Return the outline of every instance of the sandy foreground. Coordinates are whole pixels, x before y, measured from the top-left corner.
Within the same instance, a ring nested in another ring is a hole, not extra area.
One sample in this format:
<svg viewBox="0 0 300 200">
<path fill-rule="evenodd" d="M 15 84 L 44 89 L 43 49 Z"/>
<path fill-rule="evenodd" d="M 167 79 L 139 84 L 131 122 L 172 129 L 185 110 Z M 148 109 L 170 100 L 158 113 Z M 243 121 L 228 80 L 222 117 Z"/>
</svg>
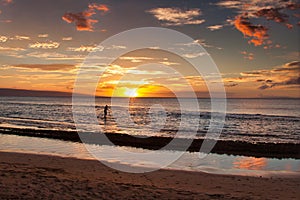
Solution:
<svg viewBox="0 0 300 200">
<path fill-rule="evenodd" d="M 135 174 L 125 173 L 111 169 L 105 166 L 98 161 L 88 160 L 82 160 L 71 158 L 65 158 L 52 156 L 14 153 L 0 152 L 0 199 L 109 199 L 216 199 L 300 199 L 300 181 L 299 177 L 276 177 L 268 178 L 209 174 L 205 173 L 168 170 L 161 170 L 154 172 L 142 174 Z"/>
</svg>

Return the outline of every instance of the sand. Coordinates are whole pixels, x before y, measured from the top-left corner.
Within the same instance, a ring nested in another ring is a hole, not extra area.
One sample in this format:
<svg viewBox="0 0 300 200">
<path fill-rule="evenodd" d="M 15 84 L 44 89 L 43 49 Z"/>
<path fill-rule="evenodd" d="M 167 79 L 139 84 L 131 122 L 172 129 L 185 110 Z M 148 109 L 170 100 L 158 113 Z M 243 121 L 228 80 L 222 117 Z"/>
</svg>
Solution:
<svg viewBox="0 0 300 200">
<path fill-rule="evenodd" d="M 270 178 L 224 175 L 217 175 L 198 172 L 193 172 L 169 170 L 161 170 L 154 172 L 143 174 L 135 174 L 125 173 L 111 169 L 105 166 L 98 161 L 90 160 L 83 160 L 72 158 L 66 158 L 53 156 L 0 152 L 0 199 L 109 199 L 226 199 L 300 199 L 300 181 L 299 177 L 274 177 Z"/>
</svg>

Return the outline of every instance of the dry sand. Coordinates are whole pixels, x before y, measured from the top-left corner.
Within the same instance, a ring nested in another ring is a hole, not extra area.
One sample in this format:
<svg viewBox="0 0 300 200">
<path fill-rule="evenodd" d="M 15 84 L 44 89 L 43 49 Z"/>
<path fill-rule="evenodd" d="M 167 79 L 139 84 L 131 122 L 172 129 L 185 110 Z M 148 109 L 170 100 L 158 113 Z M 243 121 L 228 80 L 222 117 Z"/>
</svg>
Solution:
<svg viewBox="0 0 300 200">
<path fill-rule="evenodd" d="M 300 181 L 299 177 L 284 177 L 268 178 L 209 174 L 197 172 L 193 172 L 166 170 L 160 170 L 155 172 L 143 174 L 132 174 L 120 172 L 109 168 L 97 161 L 66 158 L 51 156 L 0 152 L 0 199 L 109 199 L 271 199 L 300 199 Z"/>
</svg>

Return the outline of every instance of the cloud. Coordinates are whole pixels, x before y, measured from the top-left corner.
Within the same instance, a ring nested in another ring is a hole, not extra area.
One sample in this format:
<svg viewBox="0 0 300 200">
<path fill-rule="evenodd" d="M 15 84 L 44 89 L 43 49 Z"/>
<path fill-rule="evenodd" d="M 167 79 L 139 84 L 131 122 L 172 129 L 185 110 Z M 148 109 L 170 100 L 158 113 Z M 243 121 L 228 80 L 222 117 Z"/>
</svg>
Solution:
<svg viewBox="0 0 300 200">
<path fill-rule="evenodd" d="M 60 45 L 60 43 L 51 41 L 47 42 L 38 42 L 31 44 L 29 44 L 29 48 L 40 49 L 38 48 L 47 49 L 55 49 L 59 47 Z"/>
<path fill-rule="evenodd" d="M 179 63 L 167 61 L 162 61 L 158 63 L 169 66 L 179 65 Z"/>
<path fill-rule="evenodd" d="M 17 47 L 6 47 L 0 46 L 0 51 L 24 51 L 25 49 Z"/>
<path fill-rule="evenodd" d="M 237 30 L 238 30 L 244 34 L 244 37 L 249 37 L 252 39 L 248 42 L 251 43 L 252 43 L 256 46 L 259 46 L 263 44 L 264 44 L 264 39 L 265 41 L 268 37 L 268 36 L 267 32 L 269 30 L 265 27 L 261 25 L 253 25 L 249 20 L 247 17 L 241 16 L 240 15 L 236 17 L 234 21 L 234 24 Z"/>
<path fill-rule="evenodd" d="M 96 14 L 96 10 L 105 13 L 109 11 L 109 8 L 106 6 L 108 5 L 100 4 L 93 3 L 88 5 L 88 9 L 82 12 L 77 13 L 73 13 L 69 12 L 65 13 L 62 17 L 62 19 L 68 23 L 75 23 L 77 31 L 94 31 L 93 23 L 94 24 L 98 22 L 99 21 L 95 19 L 91 19 L 92 16 Z"/>
<path fill-rule="evenodd" d="M 125 49 L 128 47 L 121 45 L 113 45 L 109 47 L 105 47 L 105 49 L 112 49 L 116 50 L 121 49 Z"/>
<path fill-rule="evenodd" d="M 41 38 L 46 38 L 50 35 L 46 34 L 39 34 L 38 37 Z"/>
<path fill-rule="evenodd" d="M 33 52 L 26 54 L 26 55 L 31 57 L 49 60 L 83 60 L 84 58 L 84 56 L 69 55 L 53 52 Z"/>
<path fill-rule="evenodd" d="M 65 41 L 70 41 L 74 38 L 70 37 L 63 37 L 62 40 Z"/>
<path fill-rule="evenodd" d="M 154 60 L 154 58 L 149 57 L 135 56 L 136 57 L 130 56 L 123 56 L 118 59 L 123 60 L 128 60 L 134 63 L 138 63 L 142 62 L 146 60 Z"/>
<path fill-rule="evenodd" d="M 184 54 L 181 56 L 188 58 L 195 58 L 201 56 L 207 55 L 207 53 L 205 52 L 201 52 L 197 53 L 190 53 Z"/>
<path fill-rule="evenodd" d="M 222 47 L 214 46 L 210 44 L 209 44 L 203 39 L 198 39 L 194 41 L 197 43 L 198 43 L 204 47 L 211 48 L 215 48 L 219 50 L 220 50 L 224 49 Z"/>
<path fill-rule="evenodd" d="M 225 87 L 233 87 L 238 86 L 238 83 L 227 83 L 226 82 Z"/>
<path fill-rule="evenodd" d="M 241 4 L 241 3 L 240 1 L 232 0 L 224 0 L 226 1 L 221 1 L 215 4 L 222 7 L 230 8 L 234 8 L 236 9 L 240 8 Z"/>
<path fill-rule="evenodd" d="M 90 11 L 92 11 L 96 10 L 101 11 L 108 12 L 109 10 L 108 6 L 103 4 L 91 3 L 93 4 L 89 4 L 88 7 Z"/>
<path fill-rule="evenodd" d="M 34 69 L 49 71 L 68 71 L 74 69 L 75 69 L 75 65 L 69 64 L 21 64 L 19 65 L 14 65 L 13 67 L 19 68 Z"/>
<path fill-rule="evenodd" d="M 227 83 L 246 83 L 251 84 L 252 88 L 255 83 L 259 84 L 257 89 L 263 90 L 272 88 L 277 87 L 281 87 L 300 86 L 300 62 L 298 61 L 292 61 L 294 62 L 287 63 L 281 66 L 274 67 L 270 69 L 258 70 L 240 73 L 240 77 L 230 78 L 228 78 L 224 79 L 226 84 Z"/>
<path fill-rule="evenodd" d="M 29 36 L 17 35 L 8 39 L 13 40 L 31 40 L 31 38 Z"/>
<path fill-rule="evenodd" d="M 253 14 L 256 15 L 258 17 L 263 17 L 267 19 L 267 20 L 271 20 L 276 22 L 279 23 L 284 23 L 289 29 L 293 28 L 293 25 L 289 23 L 288 22 L 288 15 L 280 12 L 283 8 L 266 8 L 259 10 Z"/>
<path fill-rule="evenodd" d="M 75 13 L 77 14 L 71 13 L 67 13 L 61 18 L 65 21 L 69 23 L 73 23 L 74 22 L 78 31 L 93 31 L 93 24 L 98 22 L 98 20 L 90 19 L 86 17 L 88 17 L 91 15 L 84 12 L 81 13 Z"/>
<path fill-rule="evenodd" d="M 244 58 L 249 60 L 253 60 L 254 58 L 254 54 L 253 53 L 245 52 L 247 51 L 242 51 L 241 54 L 244 55 Z"/>
<path fill-rule="evenodd" d="M 201 24 L 205 22 L 205 20 L 203 19 L 197 19 L 198 17 L 202 15 L 200 9 L 195 8 L 193 9 L 185 10 L 178 8 L 156 8 L 152 9 L 147 11 L 147 12 L 153 15 L 157 19 L 163 22 L 163 25 L 168 26 L 178 26 L 182 25 Z"/>
<path fill-rule="evenodd" d="M 294 62 L 287 63 L 281 67 L 276 67 L 278 68 L 273 69 L 273 72 L 287 72 L 285 73 L 291 72 L 298 73 L 296 72 L 300 73 L 300 62 L 298 61 L 292 61 Z"/>
<path fill-rule="evenodd" d="M 258 24 L 253 24 L 250 19 L 257 19 L 261 18 L 283 24 L 290 29 L 294 27 L 289 21 L 289 16 L 294 16 L 292 12 L 300 8 L 300 4 L 293 0 L 268 0 L 264 1 L 250 0 L 242 0 L 238 1 L 232 0 L 226 0 L 216 3 L 217 6 L 223 7 L 231 9 L 236 9 L 238 14 L 235 18 L 233 24 L 236 28 L 238 30 L 243 33 L 245 37 L 251 37 L 249 42 L 256 46 L 265 45 L 264 48 L 266 49 L 270 48 L 270 44 L 272 43 L 268 38 L 268 27 Z"/>
<path fill-rule="evenodd" d="M 0 36 L 0 42 L 4 43 L 5 42 L 9 39 L 5 36 Z"/>
<path fill-rule="evenodd" d="M 21 52 L 26 50 L 23 48 L 18 47 L 14 47 L 0 46 L 0 54 L 2 54 L 4 56 L 8 56 L 16 58 L 22 58 L 25 57 L 21 54 L 24 52 Z"/>
<path fill-rule="evenodd" d="M 70 47 L 69 46 L 68 51 L 79 52 L 90 52 L 101 51 L 104 49 L 99 47 L 98 47 L 94 45 L 88 45 L 86 46 L 82 45 L 79 47 Z"/>
<path fill-rule="evenodd" d="M 209 26 L 206 28 L 212 31 L 218 30 L 223 28 L 223 25 L 211 25 L 213 26 Z"/>
<path fill-rule="evenodd" d="M 263 90 L 270 88 L 272 88 L 276 86 L 281 86 L 296 85 L 300 86 L 300 76 L 296 77 L 289 78 L 288 80 L 287 80 L 280 82 L 276 82 L 274 83 L 270 82 L 269 84 L 265 84 L 261 85 L 258 89 Z"/>
</svg>

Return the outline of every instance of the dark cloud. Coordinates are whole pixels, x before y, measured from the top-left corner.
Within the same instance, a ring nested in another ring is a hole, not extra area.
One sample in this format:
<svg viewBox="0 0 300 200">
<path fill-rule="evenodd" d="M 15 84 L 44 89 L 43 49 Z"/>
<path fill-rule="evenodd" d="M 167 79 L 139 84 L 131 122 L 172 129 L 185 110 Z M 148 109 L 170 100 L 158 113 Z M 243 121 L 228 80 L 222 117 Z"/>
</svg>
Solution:
<svg viewBox="0 0 300 200">
<path fill-rule="evenodd" d="M 241 75 L 247 77 L 252 77 L 259 76 L 263 75 L 269 71 L 265 70 L 260 70 L 258 71 L 254 71 L 246 72 L 242 72 Z"/>
<path fill-rule="evenodd" d="M 225 84 L 225 87 L 234 87 L 238 85 L 237 83 L 228 83 L 230 84 Z"/>
<path fill-rule="evenodd" d="M 75 65 L 69 64 L 19 64 L 21 65 L 16 65 L 12 67 L 20 68 L 35 69 L 49 71 L 68 71 L 74 69 L 75 69 Z"/>
<path fill-rule="evenodd" d="M 268 85 L 264 84 L 263 85 L 258 88 L 258 89 L 263 90 L 270 88 Z"/>
<path fill-rule="evenodd" d="M 96 10 L 104 12 L 108 12 L 109 10 L 109 9 L 106 5 L 93 3 L 88 5 L 88 9 L 82 12 L 77 13 L 73 13 L 69 12 L 64 14 L 62 17 L 63 20 L 69 23 L 75 23 L 77 31 L 93 31 L 93 24 L 97 23 L 99 21 L 95 19 L 91 19 L 92 16 L 96 14 Z"/>
<path fill-rule="evenodd" d="M 300 76 L 296 77 L 292 77 L 287 80 L 280 82 L 274 82 L 271 80 L 265 80 L 266 84 L 264 84 L 258 88 L 258 89 L 262 90 L 275 87 L 276 86 L 283 86 L 296 85 L 300 85 Z M 269 83 L 271 84 L 268 84 Z"/>
<path fill-rule="evenodd" d="M 98 22 L 98 20 L 93 19 L 89 19 L 88 17 L 89 15 L 87 13 L 83 12 L 79 13 L 65 13 L 62 18 L 65 21 L 69 23 L 73 23 L 74 22 L 76 26 L 76 29 L 80 31 L 93 31 L 93 24 Z"/>
<path fill-rule="evenodd" d="M 300 73 L 300 62 L 298 61 L 294 61 L 289 63 L 288 63 L 281 67 L 276 68 L 272 71 L 277 72 L 292 72 L 292 71 Z"/>
<path fill-rule="evenodd" d="M 290 67 L 291 66 L 299 66 L 300 64 L 300 62 L 298 61 L 294 61 L 292 62 L 288 63 L 285 65 Z"/>
<path fill-rule="evenodd" d="M 289 28 L 293 28 L 293 25 L 289 23 L 288 22 L 288 15 L 281 12 L 280 11 L 284 8 L 266 8 L 264 9 L 259 10 L 253 15 L 256 15 L 258 17 L 263 17 L 267 19 L 267 20 L 271 20 L 276 22 L 279 23 L 283 23 Z"/>
<path fill-rule="evenodd" d="M 300 86 L 300 62 L 298 61 L 292 61 L 294 62 L 287 63 L 281 66 L 272 68 L 273 69 L 251 71 L 245 72 L 240 73 L 241 77 L 234 77 L 225 79 L 225 84 L 228 88 L 234 83 L 245 83 L 254 84 L 258 85 L 258 89 L 263 90 L 280 86 L 285 88 L 297 86 Z"/>
</svg>

